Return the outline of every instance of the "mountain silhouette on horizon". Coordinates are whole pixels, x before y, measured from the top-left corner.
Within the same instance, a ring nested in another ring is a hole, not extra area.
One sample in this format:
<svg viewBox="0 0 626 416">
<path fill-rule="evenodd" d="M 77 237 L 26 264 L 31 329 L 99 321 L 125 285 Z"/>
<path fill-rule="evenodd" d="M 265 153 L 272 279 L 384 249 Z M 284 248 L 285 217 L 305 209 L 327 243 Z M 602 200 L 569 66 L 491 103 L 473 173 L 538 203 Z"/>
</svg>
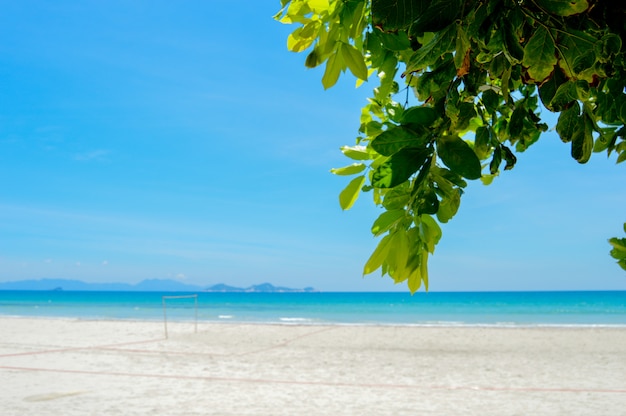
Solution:
<svg viewBox="0 0 626 416">
<path fill-rule="evenodd" d="M 135 284 L 109 282 L 105 283 L 94 283 L 77 280 L 67 279 L 36 279 L 4 282 L 0 282 L 0 290 L 29 290 L 52 291 L 152 291 L 175 292 L 246 292 L 250 293 L 257 292 L 268 293 L 281 292 L 315 292 L 316 290 L 310 287 L 302 289 L 297 289 L 275 286 L 270 283 L 264 283 L 243 288 L 227 285 L 223 283 L 216 284 L 208 287 L 183 283 L 179 281 L 168 279 L 147 279 Z"/>
</svg>

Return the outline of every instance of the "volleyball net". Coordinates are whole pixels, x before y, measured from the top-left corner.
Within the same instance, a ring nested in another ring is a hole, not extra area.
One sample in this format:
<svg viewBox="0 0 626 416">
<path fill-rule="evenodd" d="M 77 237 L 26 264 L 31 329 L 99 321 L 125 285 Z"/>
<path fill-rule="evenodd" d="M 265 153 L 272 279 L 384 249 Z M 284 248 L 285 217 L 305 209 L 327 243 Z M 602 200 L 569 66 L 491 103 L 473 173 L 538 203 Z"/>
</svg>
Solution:
<svg viewBox="0 0 626 416">
<path fill-rule="evenodd" d="M 162 296 L 163 314 L 164 323 L 165 339 L 169 338 L 168 327 L 168 302 L 169 300 L 170 314 L 171 316 L 174 308 L 177 312 L 175 317 L 180 318 L 190 318 L 185 313 L 181 316 L 180 309 L 187 311 L 192 308 L 188 301 L 183 301 L 186 299 L 193 299 L 193 311 L 194 332 L 198 333 L 198 297 L 197 293 L 192 295 Z"/>
</svg>

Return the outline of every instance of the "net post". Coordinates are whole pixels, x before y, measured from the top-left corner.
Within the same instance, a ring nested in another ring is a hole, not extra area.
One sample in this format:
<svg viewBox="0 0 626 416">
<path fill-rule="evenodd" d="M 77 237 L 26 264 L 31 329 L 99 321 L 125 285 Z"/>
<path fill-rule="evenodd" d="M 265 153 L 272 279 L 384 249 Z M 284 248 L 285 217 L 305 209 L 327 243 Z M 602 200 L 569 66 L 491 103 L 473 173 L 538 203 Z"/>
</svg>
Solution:
<svg viewBox="0 0 626 416">
<path fill-rule="evenodd" d="M 194 317 L 195 315 L 194 330 L 196 334 L 198 331 L 198 294 L 194 294 L 192 295 L 168 296 L 166 295 L 162 297 L 163 310 L 164 324 L 165 338 L 168 339 L 167 313 L 166 310 L 167 299 L 175 299 L 194 298 L 194 308 L 195 310 Z"/>
<path fill-rule="evenodd" d="M 163 311 L 164 317 L 164 326 L 165 338 L 168 339 L 167 317 L 166 310 L 166 303 L 165 296 L 162 296 Z"/>
<path fill-rule="evenodd" d="M 195 332 L 197 335 L 198 329 L 198 295 L 196 294 L 194 295 L 195 301 Z"/>
</svg>

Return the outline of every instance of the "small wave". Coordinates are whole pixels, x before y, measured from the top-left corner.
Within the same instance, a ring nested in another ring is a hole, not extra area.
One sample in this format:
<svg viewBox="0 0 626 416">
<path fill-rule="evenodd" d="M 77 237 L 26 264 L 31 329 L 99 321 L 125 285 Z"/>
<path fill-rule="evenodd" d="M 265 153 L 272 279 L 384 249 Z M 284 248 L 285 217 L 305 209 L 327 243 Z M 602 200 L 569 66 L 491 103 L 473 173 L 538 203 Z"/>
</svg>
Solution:
<svg viewBox="0 0 626 416">
<path fill-rule="evenodd" d="M 221 319 L 232 319 L 233 317 L 233 315 L 218 315 L 218 318 Z"/>
<path fill-rule="evenodd" d="M 312 319 L 305 318 L 291 317 L 282 317 L 278 319 L 282 322 L 312 322 Z"/>
</svg>

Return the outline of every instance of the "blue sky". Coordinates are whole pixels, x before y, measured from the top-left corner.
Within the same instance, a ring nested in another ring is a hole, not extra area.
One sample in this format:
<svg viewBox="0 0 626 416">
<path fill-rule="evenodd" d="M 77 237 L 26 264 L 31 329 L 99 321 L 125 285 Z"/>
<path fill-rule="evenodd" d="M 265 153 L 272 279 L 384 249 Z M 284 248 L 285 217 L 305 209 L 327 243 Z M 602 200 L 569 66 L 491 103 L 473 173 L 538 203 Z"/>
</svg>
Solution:
<svg viewBox="0 0 626 416">
<path fill-rule="evenodd" d="M 323 91 L 320 71 L 304 69 L 304 56 L 286 51 L 286 37 L 293 28 L 271 20 L 281 4 L 277 1 L 250 2 L 236 9 L 228 1 L 62 1 L 48 2 L 22 1 L 4 3 L 0 24 L 0 281 L 47 278 L 69 278 L 95 282 L 137 282 L 147 278 L 175 279 L 199 285 L 225 283 L 242 286 L 265 282 L 294 287 L 312 286 L 325 291 L 407 290 L 378 275 L 361 276 L 362 266 L 376 244 L 368 229 L 379 212 L 364 195 L 351 211 L 341 212 L 337 195 L 348 181 L 330 174 L 328 169 L 349 164 L 337 148 L 355 141 L 360 109 L 374 84 L 355 89 L 351 75 L 345 76 L 334 89 Z M 519 157 L 518 166 L 487 187 L 473 182 L 464 196 L 459 214 L 443 227 L 444 237 L 430 263 L 431 290 L 535 290 L 626 289 L 626 275 L 608 255 L 608 237 L 620 236 L 626 207 L 626 169 L 600 153 L 587 165 L 578 165 L 554 133 L 547 133 L 536 146 Z"/>
</svg>

